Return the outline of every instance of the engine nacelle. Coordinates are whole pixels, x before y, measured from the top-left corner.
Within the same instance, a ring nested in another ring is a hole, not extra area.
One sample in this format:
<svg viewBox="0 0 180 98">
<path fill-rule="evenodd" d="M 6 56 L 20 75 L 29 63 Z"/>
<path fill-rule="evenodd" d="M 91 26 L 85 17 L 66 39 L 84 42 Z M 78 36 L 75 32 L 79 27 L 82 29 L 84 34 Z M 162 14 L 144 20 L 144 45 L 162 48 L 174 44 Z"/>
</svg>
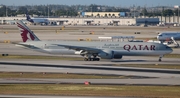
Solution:
<svg viewBox="0 0 180 98">
<path fill-rule="evenodd" d="M 122 57 L 122 55 L 115 54 L 115 52 L 110 50 L 105 50 L 103 51 L 97 55 L 103 59 L 114 59 L 112 58 L 117 59 L 121 59 Z"/>
<path fill-rule="evenodd" d="M 123 56 L 121 55 L 115 54 L 114 57 L 114 59 L 122 59 Z"/>
<path fill-rule="evenodd" d="M 76 56 L 77 55 L 81 55 L 83 51 L 84 50 L 79 50 L 81 51 L 75 51 Z"/>
<path fill-rule="evenodd" d="M 103 59 L 112 59 L 113 58 L 113 54 L 112 53 L 102 52 L 97 55 Z"/>
</svg>

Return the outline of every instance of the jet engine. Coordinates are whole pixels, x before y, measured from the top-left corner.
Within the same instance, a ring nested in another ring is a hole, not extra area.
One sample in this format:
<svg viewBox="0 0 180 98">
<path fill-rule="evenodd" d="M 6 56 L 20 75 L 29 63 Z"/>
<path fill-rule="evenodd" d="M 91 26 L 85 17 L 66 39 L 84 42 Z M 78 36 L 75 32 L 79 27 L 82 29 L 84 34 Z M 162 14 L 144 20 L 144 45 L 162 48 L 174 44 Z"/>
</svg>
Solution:
<svg viewBox="0 0 180 98">
<path fill-rule="evenodd" d="M 75 51 L 76 56 L 77 55 L 81 55 L 83 52 L 83 50 L 79 50 L 81 51 Z"/>
<path fill-rule="evenodd" d="M 101 52 L 97 55 L 103 59 L 121 59 L 122 57 L 122 55 L 117 54 L 116 55 L 114 51 L 110 50 L 105 50 Z"/>
<path fill-rule="evenodd" d="M 122 59 L 123 56 L 121 55 L 115 54 L 114 57 L 114 59 Z"/>
</svg>

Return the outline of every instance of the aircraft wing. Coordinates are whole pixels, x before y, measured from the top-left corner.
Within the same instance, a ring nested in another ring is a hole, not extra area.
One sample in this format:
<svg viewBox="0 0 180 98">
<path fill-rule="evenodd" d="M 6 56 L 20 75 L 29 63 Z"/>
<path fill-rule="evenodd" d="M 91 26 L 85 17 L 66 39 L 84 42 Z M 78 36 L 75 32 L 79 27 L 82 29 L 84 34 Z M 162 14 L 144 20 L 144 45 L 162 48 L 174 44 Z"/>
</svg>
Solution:
<svg viewBox="0 0 180 98">
<path fill-rule="evenodd" d="M 18 43 L 20 44 L 16 44 L 16 46 L 23 46 L 25 48 L 36 49 L 40 49 L 40 48 L 33 46 L 35 45 L 30 45 L 24 44 Z"/>
<path fill-rule="evenodd" d="M 83 50 L 84 52 L 89 53 L 98 53 L 102 51 L 101 49 L 94 48 L 88 47 L 76 46 L 66 45 L 56 44 L 52 44 L 55 45 L 63 47 L 74 50 L 79 51 Z"/>
</svg>

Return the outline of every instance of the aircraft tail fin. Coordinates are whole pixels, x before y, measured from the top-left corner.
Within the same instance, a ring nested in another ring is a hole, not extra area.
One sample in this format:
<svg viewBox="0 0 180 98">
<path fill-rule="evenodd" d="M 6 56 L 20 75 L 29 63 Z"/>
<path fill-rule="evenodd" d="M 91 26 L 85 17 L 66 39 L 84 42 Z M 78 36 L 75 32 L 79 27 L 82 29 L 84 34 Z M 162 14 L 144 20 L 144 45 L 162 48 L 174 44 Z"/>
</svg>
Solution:
<svg viewBox="0 0 180 98">
<path fill-rule="evenodd" d="M 26 13 L 26 20 L 32 23 L 34 23 L 33 18 L 32 20 L 27 12 Z"/>
<path fill-rule="evenodd" d="M 40 41 L 38 37 L 32 32 L 34 31 L 32 31 L 20 20 L 19 20 L 17 21 L 16 21 L 18 29 L 19 28 L 23 42 L 32 41 Z"/>
</svg>

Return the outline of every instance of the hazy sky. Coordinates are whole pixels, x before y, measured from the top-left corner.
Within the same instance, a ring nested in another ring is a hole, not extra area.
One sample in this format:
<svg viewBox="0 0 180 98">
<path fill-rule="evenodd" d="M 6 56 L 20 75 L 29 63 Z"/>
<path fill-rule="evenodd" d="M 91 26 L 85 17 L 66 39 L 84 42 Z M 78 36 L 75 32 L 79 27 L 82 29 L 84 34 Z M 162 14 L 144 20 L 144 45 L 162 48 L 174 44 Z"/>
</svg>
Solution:
<svg viewBox="0 0 180 98">
<path fill-rule="evenodd" d="M 76 4 L 86 5 L 95 4 L 104 5 L 117 6 L 128 7 L 133 5 L 133 4 L 137 6 L 159 6 L 157 5 L 169 6 L 180 5 L 180 0 L 0 0 L 0 4 L 7 5 L 40 5 L 55 4 L 72 5 L 78 5 Z"/>
</svg>

